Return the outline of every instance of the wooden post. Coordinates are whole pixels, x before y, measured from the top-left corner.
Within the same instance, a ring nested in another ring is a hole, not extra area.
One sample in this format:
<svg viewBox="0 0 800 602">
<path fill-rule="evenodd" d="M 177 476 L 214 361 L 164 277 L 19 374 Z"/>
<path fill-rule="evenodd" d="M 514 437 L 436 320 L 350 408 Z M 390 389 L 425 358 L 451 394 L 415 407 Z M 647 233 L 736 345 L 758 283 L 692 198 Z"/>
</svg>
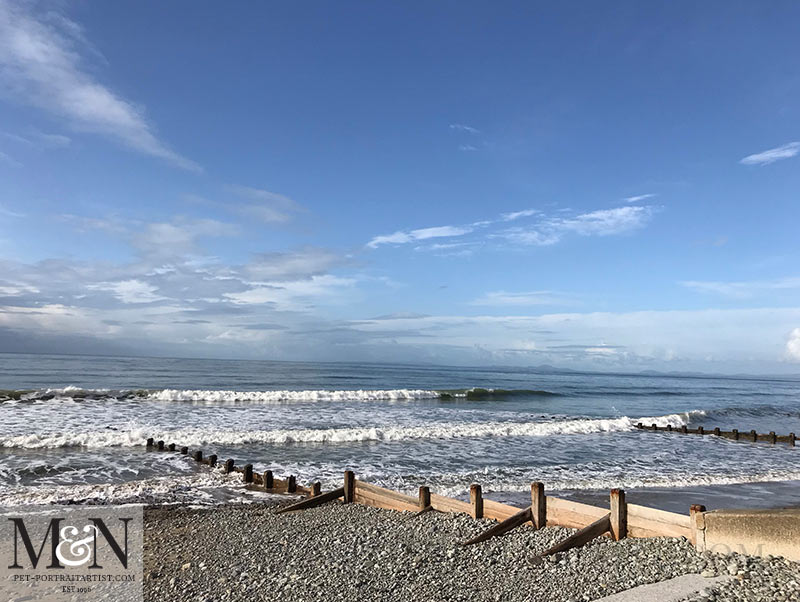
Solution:
<svg viewBox="0 0 800 602">
<path fill-rule="evenodd" d="M 624 490 L 620 489 L 612 489 L 610 493 L 611 534 L 615 541 L 619 541 L 627 536 L 627 507 Z"/>
<path fill-rule="evenodd" d="M 244 467 L 244 474 L 243 479 L 245 483 L 253 483 L 253 464 L 246 464 Z"/>
<path fill-rule="evenodd" d="M 690 510 L 690 515 L 693 543 L 697 551 L 705 551 L 705 534 L 704 513 L 707 508 L 703 505 L 691 505 Z"/>
<path fill-rule="evenodd" d="M 739 439 L 739 433 L 738 429 L 732 429 L 732 431 L 733 439 L 738 441 Z"/>
<path fill-rule="evenodd" d="M 639 422 L 638 424 L 637 422 L 637 427 L 638 429 L 642 429 L 643 427 L 643 423 Z"/>
<path fill-rule="evenodd" d="M 310 489 L 310 497 L 315 497 L 320 495 L 321 493 L 321 483 L 318 481 L 312 484 Z"/>
<path fill-rule="evenodd" d="M 419 506 L 420 510 L 424 510 L 426 508 L 431 505 L 431 495 L 429 486 L 419 486 Z"/>
<path fill-rule="evenodd" d="M 350 503 L 354 502 L 355 490 L 355 476 L 353 471 L 347 470 L 344 474 L 344 503 Z"/>
<path fill-rule="evenodd" d="M 224 473 L 228 474 L 234 471 L 234 460 L 232 459 L 227 459 L 225 463 Z"/>
<path fill-rule="evenodd" d="M 164 449 L 164 442 L 163 440 L 159 440 L 157 443 L 157 447 L 159 451 L 163 451 Z"/>
<path fill-rule="evenodd" d="M 757 433 L 755 430 L 751 430 L 750 433 L 751 437 L 753 442 L 757 442 Z"/>
<path fill-rule="evenodd" d="M 790 446 L 795 447 L 796 443 L 796 439 L 795 432 L 794 434 L 793 432 L 789 434 L 789 442 Z"/>
<path fill-rule="evenodd" d="M 721 435 L 721 431 L 719 427 L 715 427 L 714 430 L 714 435 L 719 436 Z"/>
<path fill-rule="evenodd" d="M 777 437 L 775 432 L 774 431 L 770 431 L 769 436 L 770 436 L 770 440 L 772 444 L 776 444 L 777 442 Z"/>
<path fill-rule="evenodd" d="M 287 488 L 287 492 L 290 493 L 295 493 L 296 491 L 296 478 L 294 475 L 290 475 L 288 478 Z"/>
<path fill-rule="evenodd" d="M 203 454 L 202 450 L 196 450 L 193 455 L 194 460 L 198 462 L 201 462 L 203 458 Z"/>
<path fill-rule="evenodd" d="M 264 472 L 263 477 L 264 485 L 266 490 L 274 489 L 274 482 L 273 475 L 272 471 L 268 470 Z"/>
<path fill-rule="evenodd" d="M 546 524 L 546 499 L 543 482 L 533 482 L 531 485 L 531 503 L 532 523 L 536 529 L 542 529 Z"/>
<path fill-rule="evenodd" d="M 482 490 L 480 484 L 472 484 L 470 487 L 470 499 L 472 506 L 472 517 L 478 519 L 483 517 L 483 507 Z"/>
<path fill-rule="evenodd" d="M 688 432 L 688 428 L 687 425 L 682 425 L 681 428 L 681 432 L 685 434 L 689 433 Z"/>
<path fill-rule="evenodd" d="M 673 428 L 671 424 L 668 424 L 666 428 L 668 429 L 666 430 L 670 432 L 674 429 Z"/>
<path fill-rule="evenodd" d="M 154 439 L 152 438 L 148 438 L 146 442 L 146 447 L 148 448 L 152 448 L 154 445 Z"/>
<path fill-rule="evenodd" d="M 188 447 L 184 446 L 185 447 L 181 447 L 180 452 L 181 454 L 186 455 L 188 454 Z"/>
<path fill-rule="evenodd" d="M 705 434 L 703 426 L 698 426 L 698 427 L 697 431 L 699 435 L 703 435 Z"/>
<path fill-rule="evenodd" d="M 172 452 L 174 452 L 176 449 L 176 444 L 174 443 L 170 443 L 168 446 L 168 450 Z"/>
<path fill-rule="evenodd" d="M 651 427 L 653 431 L 656 431 L 657 430 L 657 426 L 654 422 Z"/>
</svg>

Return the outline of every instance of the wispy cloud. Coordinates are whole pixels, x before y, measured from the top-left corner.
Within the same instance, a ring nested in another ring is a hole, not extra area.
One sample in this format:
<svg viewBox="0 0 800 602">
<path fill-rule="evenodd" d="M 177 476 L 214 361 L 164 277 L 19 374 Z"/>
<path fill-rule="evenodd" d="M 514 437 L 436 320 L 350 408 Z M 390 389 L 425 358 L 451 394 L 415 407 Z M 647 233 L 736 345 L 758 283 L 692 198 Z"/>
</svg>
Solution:
<svg viewBox="0 0 800 602">
<path fill-rule="evenodd" d="M 21 218 L 25 217 L 25 215 L 5 208 L 3 205 L 0 205 L 0 215 L 16 218 Z"/>
<path fill-rule="evenodd" d="M 516 220 L 520 218 L 527 217 L 538 214 L 540 211 L 533 209 L 528 209 L 519 211 L 501 214 L 501 220 L 507 222 Z"/>
<path fill-rule="evenodd" d="M 773 280 L 743 281 L 684 281 L 680 284 L 695 291 L 706 293 L 712 293 L 735 298 L 750 298 L 762 292 L 788 290 L 800 290 L 800 277 L 787 277 Z"/>
<path fill-rule="evenodd" d="M 637 195 L 624 198 L 624 202 L 633 203 L 639 202 L 643 200 L 657 196 L 656 194 L 652 193 L 648 193 L 646 194 Z"/>
<path fill-rule="evenodd" d="M 0 163 L 4 163 L 12 167 L 18 168 L 22 166 L 22 164 L 6 153 L 1 151 L 0 152 Z"/>
<path fill-rule="evenodd" d="M 485 306 L 522 306 L 553 305 L 562 301 L 551 291 L 544 290 L 545 291 L 516 292 L 499 291 L 489 292 L 471 302 L 472 305 Z"/>
<path fill-rule="evenodd" d="M 790 142 L 779 147 L 767 150 L 754 154 L 748 155 L 740 160 L 740 164 L 751 165 L 765 165 L 770 164 L 779 160 L 791 158 L 797 155 L 800 151 L 800 142 Z"/>
<path fill-rule="evenodd" d="M 247 204 L 237 204 L 233 206 L 233 210 L 241 214 L 255 218 L 266 223 L 284 223 L 290 221 L 294 215 L 305 210 L 302 206 L 294 200 L 286 196 L 263 189 L 243 186 L 233 186 L 233 191 L 239 196 L 251 202 Z"/>
<path fill-rule="evenodd" d="M 386 244 L 404 244 L 433 238 L 452 237 L 460 236 L 473 232 L 472 226 L 457 226 L 447 225 L 413 230 L 409 231 L 398 231 L 392 234 L 377 236 L 370 240 L 367 246 L 371 248 L 376 248 L 381 245 Z"/>
<path fill-rule="evenodd" d="M 644 206 L 627 206 L 618 208 L 599 210 L 581 214 L 571 217 L 557 217 L 545 219 L 529 228 L 512 228 L 498 235 L 515 243 L 543 246 L 552 245 L 562 240 L 564 236 L 571 233 L 583 236 L 608 236 L 633 231 L 642 227 L 646 224 L 655 212 L 655 208 Z"/>
<path fill-rule="evenodd" d="M 135 150 L 161 159 L 181 168 L 196 171 L 202 170 L 197 164 L 172 150 L 158 138 L 153 127 L 145 117 L 142 109 L 117 94 L 94 78 L 84 67 L 85 56 L 94 54 L 86 45 L 80 26 L 62 15 L 47 12 L 47 19 L 30 12 L 30 3 L 13 3 L 6 0 L 0 0 L 0 79 L 7 95 L 21 102 L 38 107 L 62 118 L 74 129 L 108 136 Z"/>
<path fill-rule="evenodd" d="M 468 125 L 458 123 L 455 123 L 448 125 L 451 130 L 463 132 L 471 134 L 479 134 L 480 130 L 477 129 Z"/>
<path fill-rule="evenodd" d="M 473 152 L 478 150 L 476 146 L 470 145 L 459 145 L 458 149 L 462 151 L 469 152 Z"/>
<path fill-rule="evenodd" d="M 51 149 L 64 148 L 70 145 L 72 141 L 70 137 L 59 134 L 52 134 L 41 132 L 35 130 L 25 135 L 17 134 L 9 132 L 2 132 L 2 137 L 29 148 L 44 149 Z"/>
</svg>

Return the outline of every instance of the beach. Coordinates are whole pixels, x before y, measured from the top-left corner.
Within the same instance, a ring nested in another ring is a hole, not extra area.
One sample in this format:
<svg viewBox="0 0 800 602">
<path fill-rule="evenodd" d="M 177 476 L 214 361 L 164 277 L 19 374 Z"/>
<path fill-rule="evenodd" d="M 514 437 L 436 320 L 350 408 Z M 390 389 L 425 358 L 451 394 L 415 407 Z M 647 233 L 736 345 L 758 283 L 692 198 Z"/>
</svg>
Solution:
<svg viewBox="0 0 800 602">
<path fill-rule="evenodd" d="M 687 540 L 668 538 L 610 540 L 604 537 L 579 548 L 536 562 L 535 556 L 573 531 L 555 526 L 537 530 L 524 526 L 496 539 L 464 548 L 461 543 L 495 523 L 466 516 L 428 512 L 421 516 L 337 502 L 300 512 L 277 514 L 273 511 L 291 500 L 244 505 L 225 505 L 204 509 L 177 507 L 146 510 L 145 517 L 145 600 L 227 601 L 264 600 L 359 600 L 526 601 L 570 602 L 594 600 L 619 592 L 689 574 L 702 575 L 712 586 L 696 600 L 735 601 L 800 601 L 800 564 L 777 558 L 762 559 L 733 554 L 697 553 Z M 711 579 L 717 576 L 729 577 L 718 583 Z"/>
</svg>

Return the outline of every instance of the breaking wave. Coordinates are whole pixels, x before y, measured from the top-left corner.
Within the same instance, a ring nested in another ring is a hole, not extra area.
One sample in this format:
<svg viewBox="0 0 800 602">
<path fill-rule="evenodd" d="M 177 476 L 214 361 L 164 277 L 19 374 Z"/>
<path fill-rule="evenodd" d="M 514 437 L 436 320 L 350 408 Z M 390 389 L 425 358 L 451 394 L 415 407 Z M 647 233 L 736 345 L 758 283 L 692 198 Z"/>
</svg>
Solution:
<svg viewBox="0 0 800 602">
<path fill-rule="evenodd" d="M 537 437 L 633 431 L 637 422 L 667 426 L 679 427 L 690 422 L 693 416 L 705 414 L 702 410 L 654 417 L 633 418 L 625 417 L 604 419 L 598 418 L 584 418 L 538 422 L 461 422 L 439 423 L 417 426 L 390 425 L 382 426 L 342 428 L 246 430 L 227 430 L 208 428 L 192 428 L 149 433 L 140 428 L 126 431 L 104 430 L 18 435 L 0 439 L 0 448 L 30 448 L 86 447 L 143 446 L 149 437 L 188 446 L 211 444 L 219 445 L 333 443 L 371 441 L 395 441 L 429 439 L 448 439 L 506 437 Z"/>
</svg>

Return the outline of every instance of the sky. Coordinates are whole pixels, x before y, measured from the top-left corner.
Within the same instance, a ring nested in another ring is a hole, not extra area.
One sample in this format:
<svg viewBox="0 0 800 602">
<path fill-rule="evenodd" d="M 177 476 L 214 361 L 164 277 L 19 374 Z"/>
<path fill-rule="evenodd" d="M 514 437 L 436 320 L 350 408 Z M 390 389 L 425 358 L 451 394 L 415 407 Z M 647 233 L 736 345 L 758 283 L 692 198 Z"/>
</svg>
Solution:
<svg viewBox="0 0 800 602">
<path fill-rule="evenodd" d="M 0 0 L 0 351 L 331 361 L 357 361 L 557 367 L 592 370 L 648 370 L 800 374 L 800 35 L 800 4 L 793 2 L 438 2 L 170 3 Z"/>
</svg>

